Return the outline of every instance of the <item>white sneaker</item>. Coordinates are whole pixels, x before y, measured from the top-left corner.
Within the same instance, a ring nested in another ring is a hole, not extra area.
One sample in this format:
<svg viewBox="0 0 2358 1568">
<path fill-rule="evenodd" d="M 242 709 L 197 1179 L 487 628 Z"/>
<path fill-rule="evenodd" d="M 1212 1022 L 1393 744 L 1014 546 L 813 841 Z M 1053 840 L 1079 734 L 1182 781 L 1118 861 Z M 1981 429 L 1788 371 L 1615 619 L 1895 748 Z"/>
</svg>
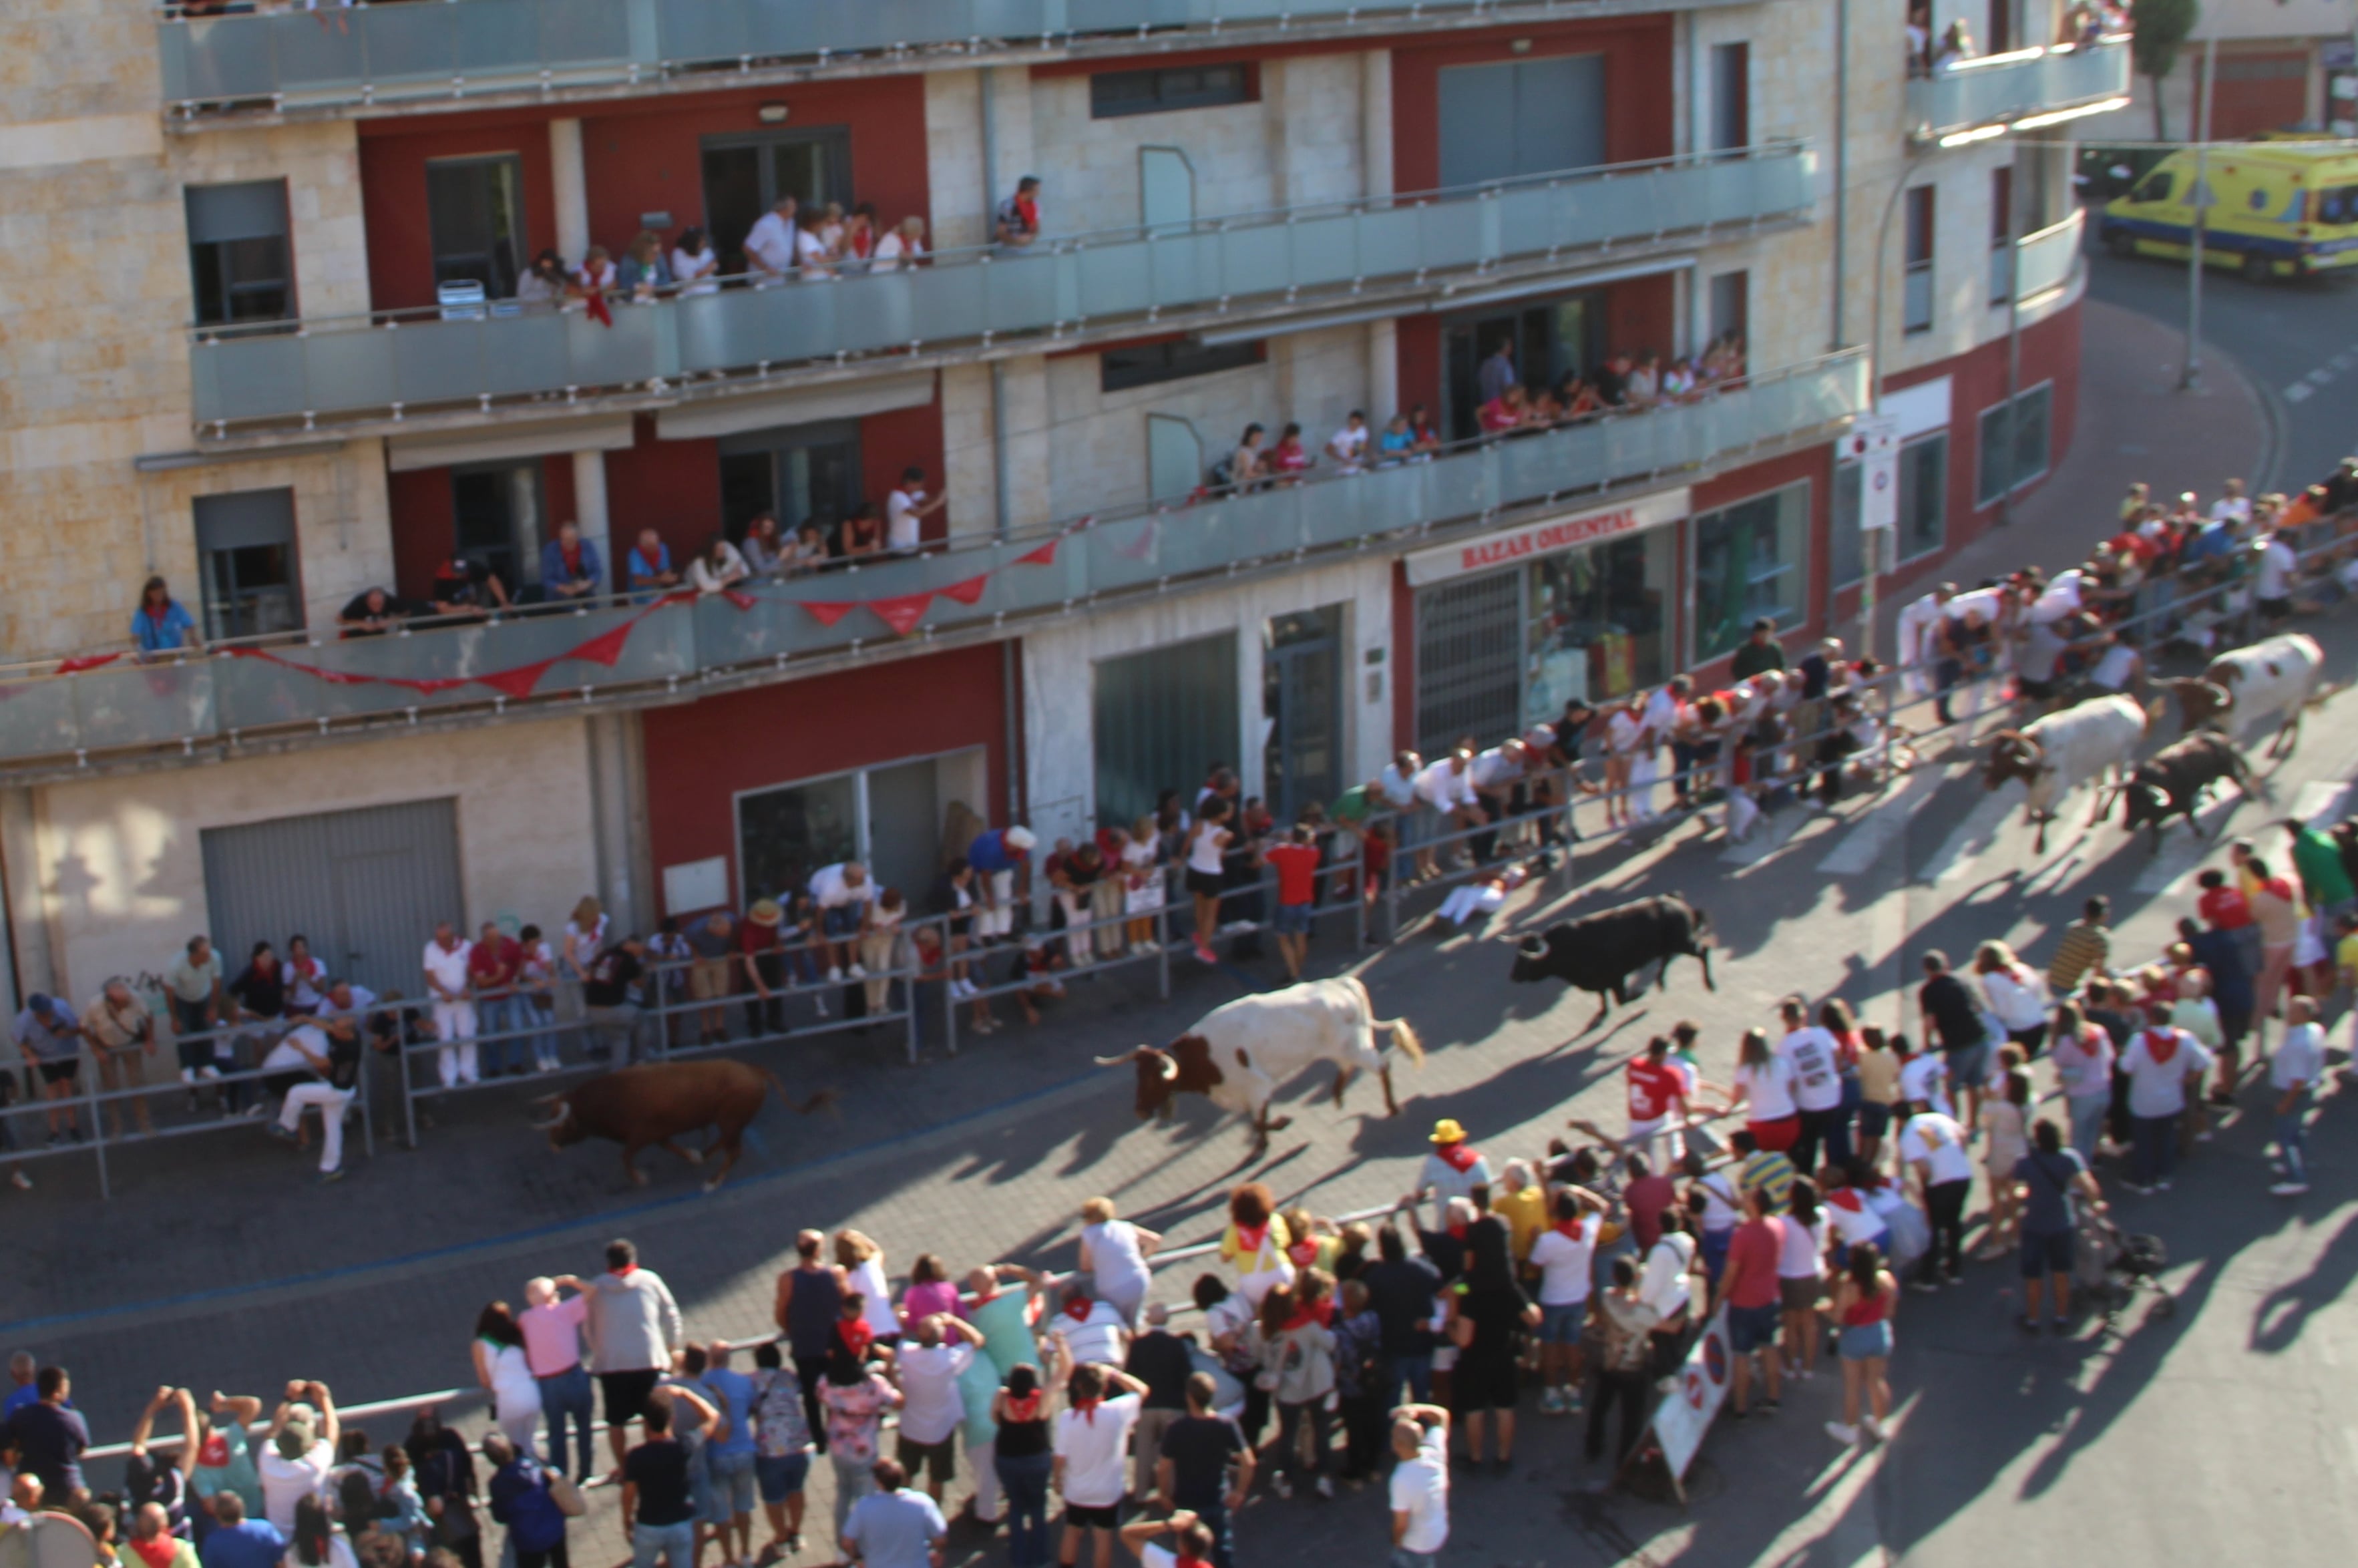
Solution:
<svg viewBox="0 0 2358 1568">
<path fill-rule="evenodd" d="M 19 1191 L 31 1191 L 34 1184 L 30 1177 L 20 1169 L 12 1169 L 9 1179 L 12 1185 Z"/>
<path fill-rule="evenodd" d="M 866 978 L 868 972 L 862 964 L 855 962 L 849 968 L 848 974 L 850 979 L 858 979 Z"/>
<path fill-rule="evenodd" d="M 831 984 L 839 983 L 844 979 L 844 973 L 840 967 L 831 965 L 827 973 L 827 981 Z"/>
<path fill-rule="evenodd" d="M 1825 1431 L 1839 1442 L 1848 1445 L 1855 1445 L 1859 1442 L 1861 1434 L 1859 1428 L 1838 1421 L 1831 1421 L 1825 1423 Z"/>
<path fill-rule="evenodd" d="M 2273 1184 L 2268 1190 L 2272 1195 L 2299 1195 L 2309 1192 L 2309 1184 L 2303 1181 L 2285 1180 Z"/>
<path fill-rule="evenodd" d="M 823 1020 L 830 1016 L 823 998 L 813 997 L 814 1004 L 817 1016 Z"/>
<path fill-rule="evenodd" d="M 1870 1416 L 1866 1418 L 1863 1423 L 1864 1429 L 1869 1436 L 1879 1442 L 1887 1441 L 1889 1436 L 1888 1424 Z"/>
<path fill-rule="evenodd" d="M 1315 1488 L 1319 1496 L 1325 1498 L 1332 1498 L 1335 1495 L 1335 1486 L 1331 1477 L 1322 1474 L 1316 1478 Z"/>
</svg>

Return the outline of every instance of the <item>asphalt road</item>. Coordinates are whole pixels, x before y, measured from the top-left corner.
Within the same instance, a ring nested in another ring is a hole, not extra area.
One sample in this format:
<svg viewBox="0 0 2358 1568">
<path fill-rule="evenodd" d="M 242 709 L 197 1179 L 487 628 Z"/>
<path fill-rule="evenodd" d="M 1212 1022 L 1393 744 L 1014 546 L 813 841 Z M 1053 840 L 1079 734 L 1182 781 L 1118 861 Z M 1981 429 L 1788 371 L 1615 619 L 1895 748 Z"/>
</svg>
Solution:
<svg viewBox="0 0 2358 1568">
<path fill-rule="evenodd" d="M 2272 489 L 2315 481 L 2344 456 L 2358 451 L 2358 413 L 2353 413 L 2352 389 L 2358 384 L 2358 276 L 2348 274 L 2258 283 L 2213 268 L 2202 279 L 2203 337 L 2208 355 L 2231 354 L 2260 394 L 2279 432 Z M 2089 254 L 2091 297 L 2142 312 L 2180 330 L 2181 355 L 2190 271 L 2185 263 L 2142 257 L 2121 259 L 2092 245 Z"/>
</svg>

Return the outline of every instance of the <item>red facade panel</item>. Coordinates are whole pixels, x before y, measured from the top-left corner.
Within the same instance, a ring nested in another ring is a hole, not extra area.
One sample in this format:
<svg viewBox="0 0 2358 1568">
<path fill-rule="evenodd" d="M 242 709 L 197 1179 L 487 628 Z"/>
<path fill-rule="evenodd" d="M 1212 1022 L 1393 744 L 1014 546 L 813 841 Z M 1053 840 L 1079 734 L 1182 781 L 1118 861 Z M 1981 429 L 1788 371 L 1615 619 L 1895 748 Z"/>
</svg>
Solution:
<svg viewBox="0 0 2358 1568">
<path fill-rule="evenodd" d="M 1623 163 L 1670 156 L 1674 150 L 1672 70 L 1673 20 L 1666 15 L 1616 22 L 1498 28 L 1425 46 L 1402 45 L 1392 52 L 1394 179 L 1399 191 L 1430 190 L 1439 184 L 1439 72 L 1444 67 L 1502 62 L 1549 56 L 1603 53 L 1607 91 L 1606 161 Z"/>
</svg>

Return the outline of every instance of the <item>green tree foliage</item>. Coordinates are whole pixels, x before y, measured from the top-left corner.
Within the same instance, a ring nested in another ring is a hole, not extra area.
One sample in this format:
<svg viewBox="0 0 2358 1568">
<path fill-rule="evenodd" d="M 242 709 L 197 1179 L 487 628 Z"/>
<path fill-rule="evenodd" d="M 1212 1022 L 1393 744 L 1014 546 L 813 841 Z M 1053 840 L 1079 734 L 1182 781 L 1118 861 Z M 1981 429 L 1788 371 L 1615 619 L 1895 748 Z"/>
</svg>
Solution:
<svg viewBox="0 0 2358 1568">
<path fill-rule="evenodd" d="M 2169 75 L 2182 47 L 2201 18 L 2200 0 L 2133 0 L 2130 13 L 2133 30 L 2132 56 L 2136 70 L 2151 83 L 2156 140 L 2169 140 L 2162 91 L 2162 80 Z"/>
</svg>

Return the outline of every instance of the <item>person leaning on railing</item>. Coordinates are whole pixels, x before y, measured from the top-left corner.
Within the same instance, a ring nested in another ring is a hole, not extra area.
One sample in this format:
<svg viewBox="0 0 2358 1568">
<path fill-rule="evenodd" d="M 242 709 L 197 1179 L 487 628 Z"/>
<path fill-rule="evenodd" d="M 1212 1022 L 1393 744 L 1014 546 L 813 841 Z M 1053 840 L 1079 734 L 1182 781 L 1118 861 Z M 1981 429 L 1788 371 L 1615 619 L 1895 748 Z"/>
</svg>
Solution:
<svg viewBox="0 0 2358 1568">
<path fill-rule="evenodd" d="M 132 618 L 131 633 L 142 660 L 157 658 L 186 648 L 194 649 L 203 646 L 193 619 L 184 606 L 171 597 L 166 579 L 161 576 L 151 576 L 142 587 L 140 602 Z"/>
</svg>

